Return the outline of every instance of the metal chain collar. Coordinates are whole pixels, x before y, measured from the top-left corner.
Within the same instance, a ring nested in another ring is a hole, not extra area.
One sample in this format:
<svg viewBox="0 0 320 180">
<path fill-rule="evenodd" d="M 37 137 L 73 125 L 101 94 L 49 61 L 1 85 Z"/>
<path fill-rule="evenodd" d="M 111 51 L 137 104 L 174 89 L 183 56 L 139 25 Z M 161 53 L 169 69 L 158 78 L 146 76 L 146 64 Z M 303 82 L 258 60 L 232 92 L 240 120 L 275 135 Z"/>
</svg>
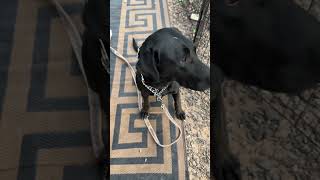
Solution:
<svg viewBox="0 0 320 180">
<path fill-rule="evenodd" d="M 145 83 L 143 75 L 141 73 L 141 77 L 142 81 L 141 79 L 143 85 L 150 91 L 155 95 L 153 96 L 156 96 L 157 101 L 163 102 L 162 101 L 162 93 L 167 89 L 169 85 L 165 86 L 164 88 L 160 90 L 151 86 L 150 86 Z"/>
</svg>

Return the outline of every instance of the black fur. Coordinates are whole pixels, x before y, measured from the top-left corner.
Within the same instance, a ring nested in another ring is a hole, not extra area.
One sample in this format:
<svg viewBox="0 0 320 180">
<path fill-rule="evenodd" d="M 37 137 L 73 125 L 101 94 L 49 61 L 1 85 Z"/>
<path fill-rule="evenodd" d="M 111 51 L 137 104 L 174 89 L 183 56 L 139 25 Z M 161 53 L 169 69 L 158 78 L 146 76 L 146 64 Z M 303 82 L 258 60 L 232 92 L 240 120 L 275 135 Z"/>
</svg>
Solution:
<svg viewBox="0 0 320 180">
<path fill-rule="evenodd" d="M 102 65 L 101 60 L 101 47 L 99 39 L 101 39 L 109 55 L 109 26 L 107 13 L 109 13 L 105 0 L 90 0 L 85 6 L 83 16 L 83 21 L 85 26 L 85 30 L 83 34 L 83 43 L 82 52 L 83 64 L 90 88 L 99 94 L 103 109 L 106 114 L 109 110 L 107 107 L 109 92 L 109 75 Z"/>
<path fill-rule="evenodd" d="M 239 163 L 231 154 L 228 145 L 228 138 L 225 126 L 224 110 L 223 109 L 221 85 L 225 77 L 236 80 L 246 84 L 256 86 L 266 90 L 279 92 L 296 94 L 306 89 L 314 87 L 320 82 L 320 26 L 316 19 L 295 4 L 290 0 L 239 0 L 238 2 L 229 0 L 216 0 L 214 7 L 215 16 L 213 17 L 214 67 L 218 71 L 218 75 L 212 82 L 217 89 L 216 98 L 212 99 L 213 106 L 218 108 L 214 109 L 216 116 L 213 121 L 213 125 L 215 130 L 214 141 L 214 158 L 215 175 L 217 180 L 228 180 L 241 179 Z"/>
<path fill-rule="evenodd" d="M 110 84 L 108 71 L 104 68 L 101 59 L 102 54 L 101 51 L 101 44 L 99 39 L 101 39 L 107 51 L 107 55 L 109 55 L 109 19 L 108 15 L 109 13 L 109 9 L 107 5 L 107 1 L 103 0 L 88 0 L 85 5 L 83 13 L 83 24 L 85 25 L 85 29 L 83 35 L 82 58 L 83 62 L 83 66 L 88 80 L 89 86 L 94 91 L 99 94 L 100 100 L 102 107 L 107 119 L 109 118 L 109 98 L 110 94 L 109 87 Z M 106 149 L 100 156 L 98 160 L 99 165 L 99 169 L 102 174 L 100 179 L 107 179 L 109 172 L 109 168 L 107 167 L 109 163 L 109 153 L 110 155 L 109 146 L 109 137 L 105 137 L 105 145 Z M 107 58 L 107 67 L 110 61 Z M 106 126 L 108 132 L 109 127 L 107 122 L 107 128 Z"/>
<path fill-rule="evenodd" d="M 144 99 L 142 113 L 141 111 L 143 117 L 148 115 L 149 105 L 148 96 L 152 95 L 150 91 L 144 87 L 141 81 L 141 74 L 143 75 L 147 85 L 160 89 L 164 88 L 167 85 L 169 85 L 166 91 L 165 90 L 163 95 L 172 94 L 175 102 L 176 117 L 180 119 L 185 119 L 185 114 L 181 107 L 179 88 L 181 86 L 195 90 L 201 91 L 209 88 L 210 84 L 210 75 L 209 68 L 200 61 L 196 53 L 192 42 L 184 36 L 182 34 L 177 28 L 163 28 L 150 35 L 144 42 L 140 48 L 138 56 L 138 62 L 136 66 L 137 70 L 137 85 Z M 138 50 L 138 46 L 134 40 L 133 44 L 135 50 Z"/>
<path fill-rule="evenodd" d="M 292 93 L 296 93 L 315 86 L 320 81 L 320 73 L 319 69 L 320 65 L 320 26 L 316 19 L 295 4 L 289 0 L 239 0 L 238 5 L 228 6 L 225 4 L 225 0 L 216 0 L 216 14 L 214 24 L 215 59 L 214 63 L 221 68 L 227 77 L 268 90 L 280 92 Z"/>
</svg>

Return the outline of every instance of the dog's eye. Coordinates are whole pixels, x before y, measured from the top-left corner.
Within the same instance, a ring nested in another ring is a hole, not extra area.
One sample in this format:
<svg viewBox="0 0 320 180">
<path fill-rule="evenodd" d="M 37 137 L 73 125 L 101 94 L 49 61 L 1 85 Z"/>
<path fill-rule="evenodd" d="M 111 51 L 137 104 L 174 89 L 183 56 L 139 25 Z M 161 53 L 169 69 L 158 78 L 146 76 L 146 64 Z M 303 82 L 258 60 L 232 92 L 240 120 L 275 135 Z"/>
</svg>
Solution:
<svg viewBox="0 0 320 180">
<path fill-rule="evenodd" d="M 181 64 L 185 64 L 187 61 L 187 57 L 186 56 L 182 58 L 180 62 Z"/>
<path fill-rule="evenodd" d="M 184 57 L 184 62 L 187 62 L 187 57 Z"/>
<path fill-rule="evenodd" d="M 185 58 L 184 56 L 183 63 L 192 63 L 192 58 L 188 56 L 186 56 Z"/>
<path fill-rule="evenodd" d="M 190 57 L 191 53 L 190 51 L 192 51 L 192 50 L 188 48 L 184 48 L 183 51 L 184 49 L 184 56 L 181 62 L 186 63 L 190 63 L 191 59 Z"/>
</svg>

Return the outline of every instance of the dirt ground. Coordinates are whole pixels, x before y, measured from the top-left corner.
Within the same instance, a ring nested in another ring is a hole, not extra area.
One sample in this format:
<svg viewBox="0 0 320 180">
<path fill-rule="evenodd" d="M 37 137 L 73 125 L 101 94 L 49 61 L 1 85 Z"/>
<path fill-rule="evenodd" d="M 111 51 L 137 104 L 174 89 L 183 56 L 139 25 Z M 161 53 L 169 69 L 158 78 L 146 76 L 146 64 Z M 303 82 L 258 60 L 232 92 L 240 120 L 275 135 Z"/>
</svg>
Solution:
<svg viewBox="0 0 320 180">
<path fill-rule="evenodd" d="M 227 81 L 224 87 L 224 99 L 226 107 L 227 127 L 232 152 L 239 158 L 241 166 L 242 179 L 251 180 L 278 180 L 282 179 L 289 180 L 316 180 L 320 178 L 320 134 L 319 130 L 320 126 L 320 88 L 311 89 L 304 92 L 298 96 L 294 96 L 278 93 L 273 93 L 252 87 L 246 86 L 235 81 Z M 320 20 L 319 1 L 315 1 L 309 12 Z M 304 8 L 308 9 L 310 1 L 297 0 L 296 2 Z"/>
<path fill-rule="evenodd" d="M 187 116 L 185 123 L 186 143 L 186 147 L 188 164 L 188 168 L 191 180 L 202 179 L 209 179 L 210 175 L 210 104 L 210 91 L 198 92 L 183 88 L 181 88 L 182 100 L 182 104 Z M 178 28 L 185 35 L 192 40 L 196 25 L 196 21 L 190 20 L 190 13 L 198 11 L 200 6 L 194 8 L 192 4 L 188 6 L 186 0 L 168 0 L 169 13 L 171 25 Z M 210 57 L 209 28 L 204 33 L 204 38 L 208 41 L 202 41 L 203 44 L 200 44 L 197 49 L 197 53 L 202 61 L 208 65 L 210 62 Z M 198 3 L 199 6 L 202 3 Z"/>
</svg>

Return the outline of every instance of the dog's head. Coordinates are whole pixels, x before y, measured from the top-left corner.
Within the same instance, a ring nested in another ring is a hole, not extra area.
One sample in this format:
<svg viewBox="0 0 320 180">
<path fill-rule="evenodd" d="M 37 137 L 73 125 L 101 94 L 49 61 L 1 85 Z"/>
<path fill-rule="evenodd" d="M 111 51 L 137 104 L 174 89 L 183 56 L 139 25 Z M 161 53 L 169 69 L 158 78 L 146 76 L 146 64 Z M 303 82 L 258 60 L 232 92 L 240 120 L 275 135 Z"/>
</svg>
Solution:
<svg viewBox="0 0 320 180">
<path fill-rule="evenodd" d="M 242 12 L 245 13 L 245 10 L 250 10 L 254 9 L 267 7 L 272 4 L 277 3 L 276 0 L 217 0 L 215 3 L 215 7 L 218 12 L 221 13 L 221 9 L 225 15 L 229 14 L 230 15 Z"/>
<path fill-rule="evenodd" d="M 285 0 L 280 2 L 276 0 L 217 0 L 215 3 L 215 10 L 216 14 L 215 18 L 219 19 L 223 18 L 225 24 L 230 24 L 237 25 L 241 24 L 245 25 L 252 24 L 258 27 L 263 28 L 264 24 L 268 23 L 271 18 L 275 16 L 273 13 L 272 9 L 277 8 L 282 8 L 287 5 Z"/>
<path fill-rule="evenodd" d="M 146 81 L 151 85 L 160 84 L 172 81 L 178 82 L 182 86 L 194 90 L 202 91 L 208 89 L 210 86 L 210 72 L 209 67 L 202 63 L 199 59 L 196 53 L 196 50 L 192 42 L 181 34 L 182 33 L 175 28 L 166 28 L 159 30 L 148 37 L 141 47 L 139 54 L 139 60 L 137 64 L 137 70 L 141 72 L 145 77 Z"/>
</svg>

